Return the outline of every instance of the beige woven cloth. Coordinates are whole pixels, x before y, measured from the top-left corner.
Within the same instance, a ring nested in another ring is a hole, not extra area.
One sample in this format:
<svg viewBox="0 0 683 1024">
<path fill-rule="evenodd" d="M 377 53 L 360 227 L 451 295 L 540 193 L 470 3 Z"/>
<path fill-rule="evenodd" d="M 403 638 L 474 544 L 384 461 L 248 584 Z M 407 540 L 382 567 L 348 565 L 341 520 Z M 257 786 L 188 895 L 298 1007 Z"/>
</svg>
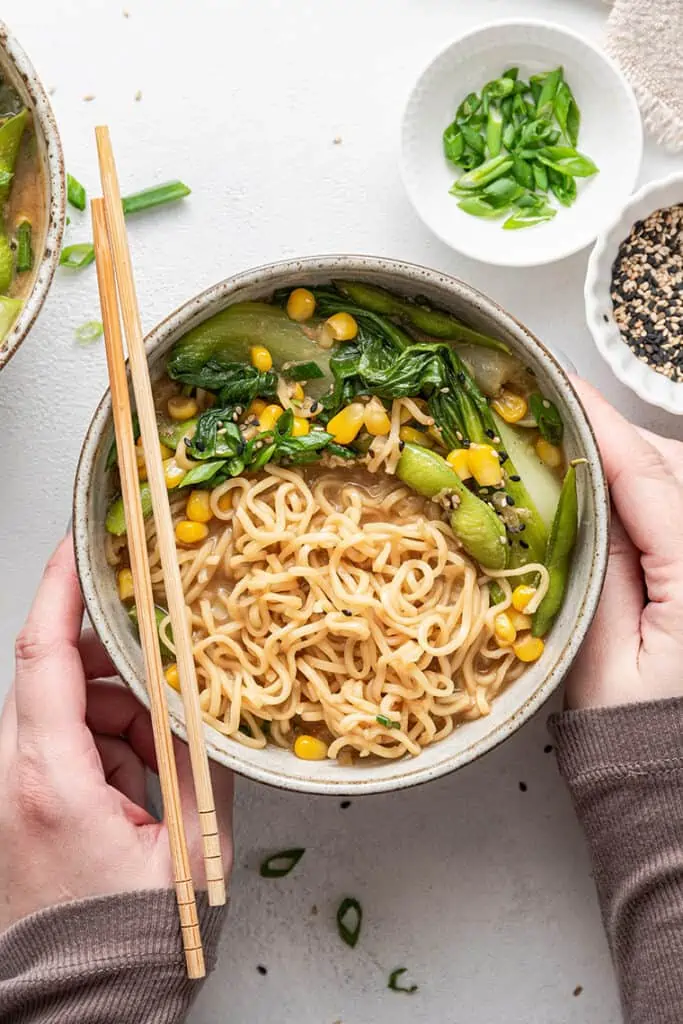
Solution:
<svg viewBox="0 0 683 1024">
<path fill-rule="evenodd" d="M 658 142 L 673 150 L 683 150 L 683 0 L 615 0 L 608 19 L 606 48 L 620 65 L 635 91 L 646 127 Z"/>
</svg>

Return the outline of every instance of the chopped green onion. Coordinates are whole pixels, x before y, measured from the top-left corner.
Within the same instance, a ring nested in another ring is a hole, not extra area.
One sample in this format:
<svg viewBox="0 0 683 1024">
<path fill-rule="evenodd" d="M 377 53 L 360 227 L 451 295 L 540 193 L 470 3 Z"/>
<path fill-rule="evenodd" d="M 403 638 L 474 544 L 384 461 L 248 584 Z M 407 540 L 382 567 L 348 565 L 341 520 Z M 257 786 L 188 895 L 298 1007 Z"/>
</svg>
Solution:
<svg viewBox="0 0 683 1024">
<path fill-rule="evenodd" d="M 318 364 L 312 361 L 297 363 L 285 363 L 282 367 L 282 372 L 283 376 L 292 381 L 305 381 L 324 378 L 324 374 Z"/>
<path fill-rule="evenodd" d="M 408 994 L 412 994 L 418 990 L 418 987 L 415 983 L 408 986 L 399 985 L 398 979 L 407 972 L 407 968 L 403 967 L 399 967 L 391 972 L 388 983 L 388 988 L 393 991 L 398 992 L 402 992 Z"/>
<path fill-rule="evenodd" d="M 7 187 L 9 187 L 14 176 L 13 172 L 10 172 L 6 170 L 0 170 L 0 189 Z"/>
<path fill-rule="evenodd" d="M 81 344 L 89 344 L 98 340 L 103 334 L 103 326 L 100 321 L 92 320 L 81 325 L 75 329 L 74 334 L 77 341 Z"/>
<path fill-rule="evenodd" d="M 274 854 L 262 862 L 260 869 L 260 876 L 266 878 L 276 878 L 283 877 L 289 874 L 299 861 L 305 852 L 305 848 L 293 848 Z"/>
<path fill-rule="evenodd" d="M 90 243 L 76 243 L 63 249 L 60 256 L 60 265 L 76 269 L 82 268 L 94 262 L 95 258 L 94 246 Z"/>
<path fill-rule="evenodd" d="M 363 914 L 362 907 L 357 899 L 349 897 L 345 897 L 341 902 L 338 908 L 336 917 L 339 935 L 347 945 L 353 948 L 357 944 L 361 929 Z M 351 924 L 346 922 L 350 916 Z"/>
<path fill-rule="evenodd" d="M 491 606 L 494 606 L 503 602 L 505 598 L 504 592 L 500 585 L 494 581 L 490 585 L 489 591 Z"/>
<path fill-rule="evenodd" d="M 16 232 L 17 249 L 16 262 L 16 269 L 18 273 L 26 272 L 33 268 L 34 260 L 34 255 L 31 242 L 32 230 L 31 223 L 27 220 L 23 220 L 18 226 Z"/>
<path fill-rule="evenodd" d="M 122 202 L 124 214 L 128 214 L 151 208 L 181 199 L 191 193 L 191 189 L 180 181 L 172 181 L 165 184 L 151 187 L 123 197 Z"/>
<path fill-rule="evenodd" d="M 69 203 L 80 211 L 84 211 L 86 206 L 86 191 L 83 185 L 79 182 L 71 175 L 67 173 L 67 197 Z"/>
<path fill-rule="evenodd" d="M 401 729 L 401 723 L 393 720 L 382 714 L 376 715 L 376 721 L 381 725 L 387 728 L 394 729 Z"/>
</svg>

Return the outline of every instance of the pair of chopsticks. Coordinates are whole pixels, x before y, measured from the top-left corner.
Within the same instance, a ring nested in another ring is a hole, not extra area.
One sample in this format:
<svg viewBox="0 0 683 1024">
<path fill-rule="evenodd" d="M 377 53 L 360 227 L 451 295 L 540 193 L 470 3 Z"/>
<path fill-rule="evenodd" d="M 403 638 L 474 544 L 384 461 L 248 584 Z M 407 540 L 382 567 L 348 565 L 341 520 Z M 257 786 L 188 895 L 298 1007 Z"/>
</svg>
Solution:
<svg viewBox="0 0 683 1024">
<path fill-rule="evenodd" d="M 92 201 L 94 244 L 121 483 L 139 627 L 149 692 L 153 730 L 188 977 L 199 978 L 205 976 L 205 965 L 183 818 L 156 621 L 138 476 L 121 323 L 124 328 L 167 599 L 175 643 L 194 786 L 203 843 L 203 852 L 209 905 L 218 906 L 227 901 L 216 813 L 202 724 L 189 618 L 185 604 L 160 449 L 155 411 L 115 163 L 108 128 L 97 127 L 96 137 L 103 197 Z"/>
</svg>

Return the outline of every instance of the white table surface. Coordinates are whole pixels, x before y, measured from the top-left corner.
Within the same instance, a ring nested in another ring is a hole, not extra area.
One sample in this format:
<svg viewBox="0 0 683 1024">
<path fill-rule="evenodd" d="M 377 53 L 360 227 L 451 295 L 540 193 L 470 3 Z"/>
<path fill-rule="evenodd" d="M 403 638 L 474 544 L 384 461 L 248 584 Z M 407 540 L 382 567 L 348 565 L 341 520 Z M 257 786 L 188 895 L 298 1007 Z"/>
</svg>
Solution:
<svg viewBox="0 0 683 1024">
<path fill-rule="evenodd" d="M 584 322 L 582 292 L 587 253 L 533 272 L 489 268 L 460 257 L 431 236 L 416 218 L 402 189 L 397 165 L 398 127 L 404 100 L 418 72 L 449 37 L 492 16 L 549 16 L 599 41 L 607 9 L 600 0 L 197 0 L 5 0 L 2 15 L 22 42 L 53 95 L 69 169 L 93 191 L 97 185 L 93 125 L 110 124 L 125 191 L 180 176 L 194 188 L 193 197 L 172 209 L 141 216 L 129 225 L 144 323 L 148 328 L 179 303 L 232 272 L 278 258 L 327 252 L 373 253 L 403 258 L 453 272 L 496 298 L 546 341 L 567 351 L 579 369 L 631 418 L 671 436 L 683 436 L 676 419 L 648 408 L 617 383 L 594 349 Z M 238 782 L 233 903 L 218 966 L 190 1016 L 194 1024 L 422 1024 L 617 1024 L 618 1003 L 582 838 L 550 754 L 543 712 L 501 748 L 451 777 L 405 793 L 357 800 L 344 811 L 337 800 L 286 795 L 245 781 Z M 99 315 L 94 270 L 58 273 L 39 323 L 0 378 L 1 489 L 0 514 L 0 695 L 12 674 L 12 648 L 46 559 L 69 520 L 72 480 L 83 434 L 106 381 L 103 345 L 78 347 L 74 327 Z M 340 943 L 333 920 L 336 904 L 346 894 L 359 897 L 366 913 L 362 940 L 355 952 Z M 263 854 L 294 845 L 308 848 L 296 873 L 282 881 L 261 880 L 257 868 Z M 409 966 L 420 991 L 410 998 L 386 990 L 388 972 L 399 964 Z M 648 143 L 641 177 L 646 181 L 682 165 Z M 71 242 L 90 238 L 87 221 L 72 210 Z"/>
</svg>

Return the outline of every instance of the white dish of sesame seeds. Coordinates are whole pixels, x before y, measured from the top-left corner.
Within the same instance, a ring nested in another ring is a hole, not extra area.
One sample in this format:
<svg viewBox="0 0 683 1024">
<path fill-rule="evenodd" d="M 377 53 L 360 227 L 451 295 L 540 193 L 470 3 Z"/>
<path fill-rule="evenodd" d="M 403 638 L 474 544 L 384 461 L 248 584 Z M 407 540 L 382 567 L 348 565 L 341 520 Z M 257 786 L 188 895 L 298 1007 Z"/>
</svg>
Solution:
<svg viewBox="0 0 683 1024">
<path fill-rule="evenodd" d="M 683 415 L 683 251 L 680 244 L 683 233 L 683 173 L 679 172 L 647 185 L 634 194 L 608 228 L 600 235 L 590 256 L 584 290 L 587 322 L 599 351 L 620 381 L 628 386 L 642 399 L 671 413 Z"/>
<path fill-rule="evenodd" d="M 468 256 L 494 265 L 531 266 L 557 261 L 591 244 L 604 226 L 612 221 L 636 185 L 642 154 L 642 124 L 633 91 L 614 61 L 592 43 L 564 27 L 543 21 L 516 19 L 489 23 L 452 41 L 424 70 L 410 95 L 403 119 L 401 165 L 404 183 L 411 201 L 421 219 L 446 244 Z M 561 66 L 580 110 L 581 120 L 577 149 L 597 163 L 600 173 L 578 180 L 578 197 L 571 207 L 560 206 L 551 197 L 550 204 L 559 206 L 553 220 L 520 230 L 503 230 L 500 220 L 471 216 L 458 207 L 457 197 L 448 193 L 460 172 L 444 157 L 442 135 L 462 99 L 510 67 L 518 67 L 521 79 Z"/>
</svg>

